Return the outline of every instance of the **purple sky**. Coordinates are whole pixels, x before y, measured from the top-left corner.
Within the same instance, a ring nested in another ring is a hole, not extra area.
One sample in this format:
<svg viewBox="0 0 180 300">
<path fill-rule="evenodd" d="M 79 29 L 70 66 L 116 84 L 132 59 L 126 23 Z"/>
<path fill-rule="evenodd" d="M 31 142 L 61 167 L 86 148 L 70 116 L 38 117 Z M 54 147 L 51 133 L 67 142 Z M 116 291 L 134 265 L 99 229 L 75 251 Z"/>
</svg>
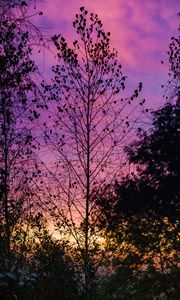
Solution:
<svg viewBox="0 0 180 300">
<path fill-rule="evenodd" d="M 146 98 L 147 106 L 156 108 L 163 103 L 161 85 L 167 82 L 168 65 L 159 63 L 162 60 L 168 61 L 167 51 L 171 36 L 176 35 L 177 37 L 178 19 L 177 14 L 180 10 L 179 0 L 87 0 L 41 0 L 38 5 L 38 10 L 43 10 L 43 16 L 38 18 L 38 25 L 42 27 L 48 35 L 60 33 L 70 41 L 75 38 L 74 31 L 72 24 L 75 14 L 79 13 L 79 9 L 82 5 L 90 12 L 97 13 L 103 23 L 105 31 L 111 31 L 111 46 L 117 49 L 119 53 L 119 59 L 122 64 L 125 75 L 128 75 L 127 88 L 128 92 L 132 91 L 137 85 L 139 81 L 143 81 L 143 89 L 141 97 Z M 44 56 L 38 58 L 40 69 L 46 75 L 49 67 L 54 63 L 53 54 L 46 50 Z"/>
</svg>

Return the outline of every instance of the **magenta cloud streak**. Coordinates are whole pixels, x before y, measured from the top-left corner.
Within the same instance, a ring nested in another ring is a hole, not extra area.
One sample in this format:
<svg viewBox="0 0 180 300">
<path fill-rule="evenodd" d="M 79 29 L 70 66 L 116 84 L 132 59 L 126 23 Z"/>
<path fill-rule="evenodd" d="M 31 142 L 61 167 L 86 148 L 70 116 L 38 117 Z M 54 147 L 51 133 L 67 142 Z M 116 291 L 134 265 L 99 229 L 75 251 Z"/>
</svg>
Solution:
<svg viewBox="0 0 180 300">
<path fill-rule="evenodd" d="M 111 32 L 111 45 L 118 50 L 120 60 L 123 66 L 124 71 L 128 76 L 128 89 L 132 90 L 137 85 L 139 81 L 143 81 L 143 90 L 142 97 L 146 97 L 148 106 L 155 107 L 162 103 L 162 94 L 161 85 L 167 81 L 168 67 L 161 65 L 160 60 L 164 60 L 168 61 L 167 52 L 171 36 L 177 35 L 178 21 L 177 13 L 180 11 L 179 0 L 110 0 L 45 0 L 39 3 L 38 9 L 42 10 L 44 14 L 39 20 L 39 25 L 44 28 L 47 33 L 51 35 L 60 33 L 69 40 L 73 40 L 74 36 L 74 31 L 72 25 L 75 14 L 79 12 L 79 7 L 84 6 L 90 12 L 97 13 L 104 25 L 105 30 Z M 46 68 L 55 63 L 51 52 L 46 51 L 45 56 Z"/>
</svg>

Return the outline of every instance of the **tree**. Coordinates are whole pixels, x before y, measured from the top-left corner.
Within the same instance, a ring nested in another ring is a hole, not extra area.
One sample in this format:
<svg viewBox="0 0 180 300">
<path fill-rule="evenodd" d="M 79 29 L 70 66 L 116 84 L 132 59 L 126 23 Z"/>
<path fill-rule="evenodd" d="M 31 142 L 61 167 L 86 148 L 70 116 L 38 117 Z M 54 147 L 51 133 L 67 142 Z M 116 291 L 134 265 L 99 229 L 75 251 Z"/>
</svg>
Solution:
<svg viewBox="0 0 180 300">
<path fill-rule="evenodd" d="M 44 122 L 45 134 L 45 140 L 53 154 L 56 168 L 50 172 L 52 176 L 51 207 L 51 213 L 59 226 L 64 225 L 76 241 L 83 262 L 85 278 L 85 298 L 90 300 L 91 280 L 91 258 L 92 248 L 95 243 L 95 235 L 89 221 L 89 217 L 94 205 L 91 195 L 95 187 L 100 187 L 105 180 L 113 181 L 122 164 L 121 149 L 126 143 L 131 133 L 132 128 L 135 122 L 131 113 L 136 107 L 131 103 L 137 98 L 142 86 L 141 82 L 130 98 L 120 98 L 120 92 L 124 90 L 126 77 L 121 70 L 121 66 L 118 62 L 117 51 L 110 49 L 110 32 L 106 33 L 103 29 L 102 23 L 96 14 L 90 14 L 81 6 L 81 13 L 77 14 L 73 25 L 80 39 L 73 42 L 73 47 L 69 48 L 64 37 L 56 35 L 52 38 L 57 50 L 58 64 L 52 68 L 54 75 L 51 85 L 42 84 L 47 94 L 50 115 L 49 120 Z M 50 190 L 50 184 L 47 189 Z"/>
<path fill-rule="evenodd" d="M 51 235 L 45 227 L 41 226 L 39 233 L 37 230 L 36 236 L 38 240 L 34 254 L 32 260 L 32 269 L 36 272 L 37 276 L 36 291 L 33 300 L 50 299 L 65 299 L 69 300 L 74 299 L 78 299 L 79 293 L 78 271 L 74 267 L 74 263 L 71 256 L 72 248 L 69 242 L 61 240 L 58 240 Z"/>
<path fill-rule="evenodd" d="M 168 298 L 169 294 L 166 280 L 176 282 L 177 278 L 172 278 L 178 274 L 179 232 L 179 207 L 180 190 L 179 186 L 180 176 L 180 109 L 179 86 L 179 62 L 180 58 L 179 45 L 179 38 L 172 38 L 169 54 L 170 70 L 171 79 L 169 82 L 169 89 L 171 93 L 166 95 L 168 102 L 162 107 L 152 113 L 152 125 L 148 131 L 140 130 L 138 136 L 138 140 L 125 147 L 128 160 L 135 171 L 128 174 L 113 186 L 106 186 L 107 191 L 103 194 L 97 194 L 96 200 L 97 208 L 94 212 L 95 216 L 99 218 L 99 226 L 106 227 L 106 234 L 115 239 L 117 244 L 117 250 L 119 245 L 119 250 L 123 241 L 127 245 L 131 245 L 131 250 L 134 248 L 140 259 L 139 266 L 160 272 L 162 281 L 161 285 Z M 175 296 L 179 293 L 176 287 Z M 132 265 L 138 261 L 136 258 Z"/>
<path fill-rule="evenodd" d="M 129 195 L 131 191 L 135 193 L 135 204 L 130 199 L 133 209 L 140 209 L 164 216 L 177 219 L 179 208 L 179 200 L 180 192 L 178 183 L 180 178 L 179 167 L 180 169 L 180 153 L 179 149 L 180 143 L 180 103 L 179 84 L 180 76 L 179 72 L 180 52 L 180 38 L 172 37 L 168 52 L 170 65 L 169 72 L 170 79 L 169 84 L 169 89 L 172 93 L 166 96 L 167 102 L 163 107 L 152 113 L 152 126 L 148 132 L 142 131 L 139 135 L 139 140 L 133 143 L 125 149 L 131 163 L 138 165 L 137 172 L 130 181 L 125 179 L 125 190 L 129 190 Z"/>
<path fill-rule="evenodd" d="M 34 190 L 33 185 L 38 173 L 37 161 L 35 153 L 38 147 L 38 143 L 34 139 L 32 131 L 32 121 L 38 119 L 39 115 L 37 109 L 40 105 L 38 89 L 33 79 L 33 75 L 37 74 L 37 68 L 31 57 L 32 49 L 28 46 L 29 36 L 28 32 L 23 30 L 16 20 L 10 18 L 6 15 L 1 15 L 0 24 L 1 29 L 0 32 L 0 194 L 1 240 L 6 243 L 1 243 L 1 254 L 10 261 L 10 243 L 12 230 L 14 225 L 21 216 L 22 212 L 27 210 L 27 203 L 33 196 Z"/>
<path fill-rule="evenodd" d="M 180 153 L 179 149 L 180 145 L 180 104 L 178 99 L 176 104 L 167 103 L 163 108 L 153 113 L 153 126 L 150 133 L 145 132 L 141 135 L 141 139 L 126 149 L 129 156 L 130 162 L 137 166 L 136 174 L 132 176 L 127 176 L 121 183 L 116 185 L 116 191 L 118 198 L 115 208 L 117 214 L 124 212 L 130 216 L 135 215 L 135 219 L 131 221 L 130 228 L 137 223 L 140 230 L 135 239 L 139 249 L 153 253 L 154 258 L 160 256 L 161 271 L 169 266 L 177 266 L 178 262 L 177 258 L 178 248 L 178 227 L 179 203 L 180 191 L 179 187 L 180 173 Z"/>
<path fill-rule="evenodd" d="M 43 44 L 43 38 L 42 33 L 36 25 L 32 22 L 32 18 L 38 14 L 38 15 L 42 15 L 44 13 L 40 12 L 32 12 L 32 5 L 34 2 L 34 11 L 36 8 L 36 0 L 27 0 L 23 1 L 15 0 L 0 0 L 0 20 L 7 19 L 11 22 L 16 22 L 17 27 L 23 32 L 24 31 L 28 30 L 30 36 L 33 38 L 33 42 L 36 42 L 36 44 L 40 44 L 39 43 Z"/>
<path fill-rule="evenodd" d="M 141 206 L 137 203 L 133 203 L 135 210 L 135 207 L 142 209 L 150 210 L 158 214 L 176 218 L 179 207 L 179 187 L 178 183 L 180 178 L 179 170 L 180 158 L 179 145 L 180 147 L 180 137 L 179 133 L 180 123 L 180 109 L 179 100 L 175 105 L 168 103 L 161 109 L 153 113 L 153 128 L 150 134 L 144 133 L 143 132 L 141 140 L 126 149 L 132 163 L 138 164 L 143 166 L 141 170 L 139 167 L 138 174 L 133 181 L 136 187 L 137 195 L 139 190 L 143 193 L 143 187 L 144 189 L 144 198 L 147 200 L 143 200 L 141 195 L 139 199 L 136 196 L 137 201 L 143 201 Z M 135 192 L 134 188 L 129 186 L 129 190 L 133 190 Z"/>
<path fill-rule="evenodd" d="M 168 57 L 169 55 L 169 71 L 168 76 L 169 74 L 169 79 L 165 92 L 166 92 L 164 96 L 167 101 L 173 102 L 174 99 L 176 101 L 177 98 L 180 97 L 180 71 L 179 73 L 180 67 L 180 58 L 179 60 L 180 54 L 180 40 L 178 35 L 177 37 L 173 37 L 171 38 L 171 42 L 169 46 Z M 180 27 L 179 25 L 178 31 L 180 31 Z M 178 16 L 180 16 L 180 13 L 178 13 Z M 161 63 L 164 63 L 162 60 Z"/>
</svg>

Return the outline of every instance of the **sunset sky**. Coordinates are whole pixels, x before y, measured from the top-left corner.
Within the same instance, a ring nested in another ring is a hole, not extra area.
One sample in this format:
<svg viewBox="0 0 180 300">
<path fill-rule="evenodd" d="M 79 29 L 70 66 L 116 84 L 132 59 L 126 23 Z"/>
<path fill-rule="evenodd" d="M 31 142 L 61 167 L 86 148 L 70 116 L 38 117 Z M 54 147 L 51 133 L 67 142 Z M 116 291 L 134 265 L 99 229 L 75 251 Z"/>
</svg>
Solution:
<svg viewBox="0 0 180 300">
<path fill-rule="evenodd" d="M 143 89 L 141 97 L 146 98 L 147 106 L 155 108 L 163 104 L 161 85 L 167 82 L 168 76 L 168 64 L 161 64 L 161 60 L 168 62 L 167 52 L 171 37 L 178 34 L 178 18 L 177 14 L 180 10 L 179 0 L 110 0 L 41 0 L 37 6 L 38 10 L 43 10 L 43 16 L 38 18 L 38 24 L 48 36 L 60 33 L 70 41 L 75 39 L 74 29 L 72 25 L 75 14 L 79 13 L 79 9 L 82 5 L 90 12 L 97 13 L 103 23 L 105 31 L 111 31 L 111 46 L 118 50 L 120 62 L 122 63 L 124 73 L 128 76 L 127 89 L 129 91 L 136 87 L 139 81 L 143 81 Z M 45 75 L 48 69 L 54 62 L 52 51 L 46 50 L 44 56 L 38 57 L 38 62 L 40 69 Z"/>
</svg>

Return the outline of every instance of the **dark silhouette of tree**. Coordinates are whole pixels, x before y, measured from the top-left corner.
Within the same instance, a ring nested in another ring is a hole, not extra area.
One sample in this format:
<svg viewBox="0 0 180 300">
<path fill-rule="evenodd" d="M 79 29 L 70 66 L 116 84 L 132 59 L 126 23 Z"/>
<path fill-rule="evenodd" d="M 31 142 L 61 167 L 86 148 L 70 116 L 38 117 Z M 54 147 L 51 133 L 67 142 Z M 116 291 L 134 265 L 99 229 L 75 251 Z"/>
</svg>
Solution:
<svg viewBox="0 0 180 300">
<path fill-rule="evenodd" d="M 177 218 L 179 211 L 179 201 L 180 191 L 178 183 L 180 179 L 180 127 L 180 96 L 179 91 L 180 75 L 179 71 L 180 57 L 180 41 L 179 37 L 172 37 L 168 52 L 170 65 L 169 72 L 170 79 L 169 84 L 169 89 L 174 92 L 167 96 L 167 103 L 160 109 L 152 113 L 152 126 L 148 132 L 141 131 L 139 135 L 139 140 L 128 147 L 125 150 L 131 163 L 135 164 L 137 167 L 137 173 L 127 180 L 124 181 L 124 192 L 122 187 L 122 193 L 126 193 L 127 191 L 133 201 L 127 199 L 125 203 L 130 203 L 130 210 L 132 204 L 134 211 L 139 209 L 145 211 L 150 214 L 155 214 L 168 217 L 169 218 Z"/>
<path fill-rule="evenodd" d="M 23 34 L 24 31 L 28 31 L 28 33 L 31 38 L 31 44 L 40 45 L 44 46 L 45 45 L 44 41 L 44 37 L 42 34 L 41 30 L 34 24 L 33 19 L 36 15 L 40 15 L 44 14 L 40 11 L 36 11 L 36 0 L 27 0 L 23 1 L 17 0 L 0 0 L 0 20 L 6 19 L 10 22 L 16 23 L 16 25 Z"/>
<path fill-rule="evenodd" d="M 1 16 L 0 23 L 0 116 L 0 195 L 1 239 L 6 243 L 1 243 L 1 254 L 5 255 L 9 262 L 10 259 L 10 243 L 13 226 L 20 217 L 23 211 L 24 202 L 26 205 L 24 209 L 27 211 L 27 199 L 32 198 L 34 193 L 33 182 L 36 178 L 39 171 L 37 165 L 37 161 L 35 164 L 35 153 L 38 147 L 38 143 L 35 140 L 32 133 L 32 122 L 39 117 L 38 106 L 40 108 L 39 93 L 33 77 L 37 72 L 37 68 L 31 57 L 32 49 L 28 46 L 29 38 L 29 34 L 27 30 L 23 32 L 23 29 L 16 20 L 8 18 L 6 14 Z"/>
<path fill-rule="evenodd" d="M 47 230 L 42 228 L 40 232 L 37 235 L 39 242 L 37 245 L 37 248 L 33 256 L 33 269 L 36 273 L 38 279 L 36 285 L 36 290 L 33 299 L 38 300 L 53 299 L 51 300 L 62 299 L 70 300 L 73 299 L 79 299 L 79 283 L 78 281 L 79 277 L 78 270 L 75 269 L 72 254 L 71 256 L 72 249 L 71 245 L 66 241 L 58 240 L 52 237 Z"/>
<path fill-rule="evenodd" d="M 169 55 L 169 71 L 168 76 L 169 74 L 169 80 L 167 84 L 166 86 L 165 84 L 165 94 L 163 97 L 168 101 L 172 102 L 178 98 L 180 93 L 180 58 L 179 60 L 180 54 L 180 40 L 178 35 L 177 37 L 173 37 L 171 38 L 171 42 L 169 46 L 168 57 Z M 178 31 L 180 31 L 180 27 L 179 26 Z M 180 13 L 177 15 L 180 16 Z M 162 60 L 161 63 L 164 63 Z"/>
<path fill-rule="evenodd" d="M 110 32 L 106 33 L 103 29 L 102 23 L 96 14 L 90 14 L 81 6 L 81 13 L 77 14 L 73 25 L 79 38 L 73 42 L 73 48 L 69 48 L 65 38 L 60 35 L 53 36 L 53 40 L 57 50 L 58 64 L 52 68 L 54 75 L 51 86 L 43 83 L 48 99 L 49 110 L 51 110 L 48 121 L 44 123 L 45 133 L 45 140 L 56 158 L 54 172 L 51 168 L 53 184 L 51 195 L 51 213 L 59 226 L 64 225 L 76 241 L 84 269 L 85 279 L 85 298 L 90 299 L 92 263 L 91 257 L 93 253 L 92 248 L 95 244 L 95 235 L 92 235 L 89 217 L 94 205 L 91 196 L 94 186 L 100 186 L 104 180 L 113 180 L 122 165 L 121 149 L 128 139 L 135 121 L 131 113 L 135 109 L 135 105 L 130 106 L 139 93 L 142 87 L 141 82 L 130 98 L 120 98 L 120 92 L 125 89 L 125 77 L 121 70 L 121 66 L 118 62 L 117 51 L 110 49 Z M 81 221 L 81 228 L 77 227 Z"/>
<path fill-rule="evenodd" d="M 153 113 L 153 127 L 150 133 L 145 132 L 141 134 L 141 140 L 125 149 L 129 156 L 130 162 L 138 166 L 137 171 L 138 173 L 128 180 L 125 180 L 123 185 L 121 185 L 120 189 L 126 200 L 125 206 L 127 206 L 127 211 L 146 211 L 147 214 L 155 214 L 172 218 L 177 218 L 179 207 L 179 200 L 180 192 L 178 183 L 180 178 L 180 146 L 180 104 L 178 99 L 176 104 L 167 103 L 163 108 Z"/>
<path fill-rule="evenodd" d="M 132 266 L 138 262 L 136 269 L 138 271 L 138 265 L 149 270 L 153 269 L 162 273 L 162 286 L 167 297 L 170 297 L 166 282 L 167 278 L 176 282 L 177 278 L 167 274 L 167 269 L 172 274 L 177 276 L 179 244 L 178 239 L 179 232 L 180 188 L 179 184 L 180 180 L 180 105 L 179 82 L 180 41 L 179 38 L 172 38 L 169 51 L 170 73 L 171 79 L 169 82 L 169 89 L 172 93 L 167 93 L 167 102 L 163 107 L 152 113 L 152 125 L 147 131 L 140 129 L 138 135 L 138 140 L 125 148 L 126 153 L 133 170 L 112 187 L 112 185 L 106 185 L 102 191 L 98 191 L 95 195 L 96 199 L 97 207 L 94 211 L 93 218 L 98 218 L 100 228 L 105 228 L 107 239 L 108 235 L 117 245 L 116 249 L 119 250 L 119 257 L 122 250 L 122 242 L 131 247 L 130 254 L 135 250 L 136 257 L 132 261 Z"/>
<path fill-rule="evenodd" d="M 26 250 L 28 255 L 20 258 L 25 260 L 20 264 L 18 262 L 17 267 L 9 271 L 3 272 L 0 269 L 0 297 L 5 300 L 11 299 L 30 300 L 50 299 L 54 300 L 59 299 L 79 299 L 79 275 L 77 270 L 75 269 L 71 254 L 73 250 L 69 242 L 64 240 L 59 240 L 51 235 L 47 227 L 48 223 L 42 215 L 38 214 L 33 216 L 29 222 L 29 226 L 32 232 L 28 233 L 25 227 L 24 230 L 28 240 L 22 245 Z M 17 255 L 20 254 L 18 249 Z"/>
</svg>

